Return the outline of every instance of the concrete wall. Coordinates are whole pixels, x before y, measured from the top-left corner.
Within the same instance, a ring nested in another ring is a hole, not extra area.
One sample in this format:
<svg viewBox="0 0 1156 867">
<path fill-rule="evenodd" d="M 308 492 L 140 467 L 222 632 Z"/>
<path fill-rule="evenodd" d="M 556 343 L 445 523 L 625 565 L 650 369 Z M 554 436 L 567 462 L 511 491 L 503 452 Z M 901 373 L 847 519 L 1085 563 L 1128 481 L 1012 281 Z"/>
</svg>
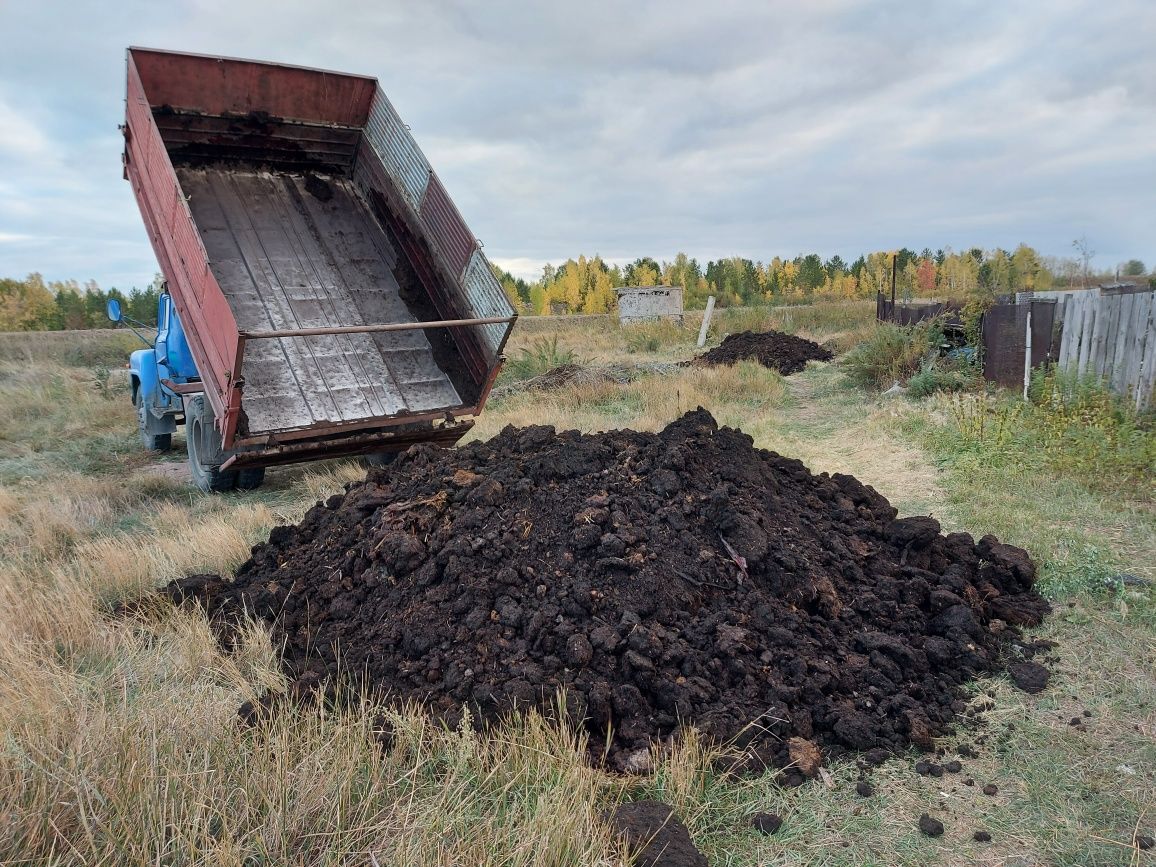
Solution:
<svg viewBox="0 0 1156 867">
<path fill-rule="evenodd" d="M 624 324 L 669 319 L 681 324 L 683 319 L 683 290 L 679 287 L 623 287 L 618 289 L 618 306 L 620 323 Z"/>
</svg>

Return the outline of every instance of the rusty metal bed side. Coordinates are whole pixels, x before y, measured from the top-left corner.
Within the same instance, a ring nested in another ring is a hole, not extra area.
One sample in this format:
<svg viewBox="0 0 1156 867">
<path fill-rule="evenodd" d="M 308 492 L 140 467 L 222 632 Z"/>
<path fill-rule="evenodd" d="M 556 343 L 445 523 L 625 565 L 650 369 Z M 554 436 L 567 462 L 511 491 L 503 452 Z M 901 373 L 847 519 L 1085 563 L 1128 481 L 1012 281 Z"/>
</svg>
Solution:
<svg viewBox="0 0 1156 867">
<path fill-rule="evenodd" d="M 207 255 L 152 113 L 152 109 L 131 50 L 127 56 L 127 85 L 124 164 L 125 177 L 130 181 L 156 255 L 182 321 L 191 324 L 185 335 L 206 387 L 205 392 L 227 440 L 232 438 L 241 399 L 236 385 L 240 362 L 239 336 L 231 308 L 210 270 Z"/>
</svg>

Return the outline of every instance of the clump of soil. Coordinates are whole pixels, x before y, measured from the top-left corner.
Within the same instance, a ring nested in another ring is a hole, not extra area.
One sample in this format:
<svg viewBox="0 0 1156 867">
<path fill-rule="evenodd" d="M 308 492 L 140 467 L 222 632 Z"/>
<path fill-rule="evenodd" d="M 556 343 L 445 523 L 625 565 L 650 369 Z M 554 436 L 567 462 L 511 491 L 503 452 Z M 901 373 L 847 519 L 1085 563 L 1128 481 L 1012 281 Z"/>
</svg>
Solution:
<svg viewBox="0 0 1156 867">
<path fill-rule="evenodd" d="M 935 837 L 941 836 L 944 831 L 944 826 L 940 821 L 932 817 L 926 813 L 922 813 L 918 821 L 918 826 L 923 833 L 928 836 Z"/>
<path fill-rule="evenodd" d="M 1034 662 L 1021 662 L 1008 665 L 1008 673 L 1015 685 L 1022 690 L 1029 693 L 1040 693 L 1046 686 L 1050 676 L 1049 671 L 1041 664 Z"/>
<path fill-rule="evenodd" d="M 416 445 L 389 466 L 309 511 L 299 525 L 276 528 L 230 581 L 203 575 L 169 585 L 173 599 L 196 598 L 220 623 L 246 612 L 269 623 L 297 695 L 346 675 L 398 702 L 416 700 L 453 725 L 467 706 L 479 722 L 531 705 L 549 711 L 564 688 L 566 716 L 589 732 L 592 758 L 619 770 L 644 769 L 649 746 L 689 723 L 718 741 L 737 740 L 754 768 L 791 765 L 793 774 L 815 773 L 824 753 L 865 750 L 885 756 L 912 743 L 926 748 L 964 708 L 960 686 L 977 675 L 1001 670 L 1001 644 L 1049 610 L 1033 589 L 1034 565 L 1023 550 L 963 533 L 943 534 L 933 517 L 899 518 L 885 498 L 848 475 L 811 474 L 800 462 L 754 447 L 751 438 L 698 409 L 655 434 L 621 431 L 587 435 L 540 426 L 506 429 L 493 439 L 450 450 Z"/>
<path fill-rule="evenodd" d="M 772 835 L 778 832 L 784 822 L 778 814 L 761 812 L 756 814 L 751 817 L 751 826 L 760 833 L 766 835 Z"/>
<path fill-rule="evenodd" d="M 732 365 L 743 360 L 753 360 L 786 376 L 802 371 L 809 360 L 830 361 L 833 357 L 832 353 L 814 342 L 795 336 L 773 331 L 759 333 L 747 331 L 728 335 L 719 346 L 694 359 L 691 363 L 698 365 Z"/>
<path fill-rule="evenodd" d="M 684 824 L 667 804 L 656 801 L 642 801 L 619 805 L 610 816 L 610 823 L 625 843 L 633 858 L 631 863 L 637 867 L 707 867 L 708 861 L 694 845 Z"/>
</svg>

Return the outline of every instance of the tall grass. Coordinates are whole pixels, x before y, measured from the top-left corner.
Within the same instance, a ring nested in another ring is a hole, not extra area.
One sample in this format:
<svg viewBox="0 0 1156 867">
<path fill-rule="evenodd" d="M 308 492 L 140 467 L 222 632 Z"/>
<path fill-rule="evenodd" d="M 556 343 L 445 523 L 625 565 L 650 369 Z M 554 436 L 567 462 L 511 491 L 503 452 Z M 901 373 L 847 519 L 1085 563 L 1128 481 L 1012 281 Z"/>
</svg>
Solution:
<svg viewBox="0 0 1156 867">
<path fill-rule="evenodd" d="M 1156 413 L 1139 414 L 1130 399 L 1114 393 L 1096 380 L 1062 373 L 1051 368 L 1034 372 L 1029 392 L 1031 411 L 1025 416 L 1029 428 L 1049 463 L 1059 471 L 1076 475 L 1096 487 L 1127 485 L 1156 486 Z"/>
<path fill-rule="evenodd" d="M 901 326 L 890 323 L 880 323 L 870 337 L 849 351 L 842 362 L 848 378 L 860 387 L 884 389 L 896 382 L 903 383 L 920 370 L 921 365 L 937 345 L 942 336 L 934 322 L 930 321 L 913 326 Z"/>
<path fill-rule="evenodd" d="M 134 350 L 144 348 L 144 343 L 130 331 L 122 328 L 55 332 L 0 332 L 0 361 L 35 362 L 52 362 L 74 366 L 91 367 L 101 364 L 111 367 L 121 367 L 127 363 L 129 354 Z M 144 331 L 145 336 L 151 336 L 151 332 Z"/>
<path fill-rule="evenodd" d="M 641 352 L 656 353 L 663 349 L 686 348 L 693 346 L 696 336 L 692 330 L 668 320 L 620 326 L 627 352 L 632 354 Z"/>
<path fill-rule="evenodd" d="M 558 335 L 536 338 L 530 346 L 520 348 L 517 356 L 507 362 L 505 373 L 507 378 L 526 379 L 540 375 L 560 366 L 580 363 L 580 357 L 575 350 L 559 348 Z"/>
</svg>

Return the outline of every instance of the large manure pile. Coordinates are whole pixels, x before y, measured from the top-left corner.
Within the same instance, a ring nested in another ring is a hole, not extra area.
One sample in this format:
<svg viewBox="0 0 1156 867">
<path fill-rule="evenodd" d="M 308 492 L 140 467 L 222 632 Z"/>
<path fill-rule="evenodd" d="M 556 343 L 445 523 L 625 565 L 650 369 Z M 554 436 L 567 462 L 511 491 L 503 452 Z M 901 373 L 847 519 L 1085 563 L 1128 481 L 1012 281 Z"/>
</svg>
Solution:
<svg viewBox="0 0 1156 867">
<path fill-rule="evenodd" d="M 766 332 L 744 332 L 728 335 L 720 345 L 693 359 L 690 364 L 712 366 L 731 365 L 743 360 L 753 360 L 786 376 L 803 371 L 810 360 L 829 361 L 833 358 L 832 353 L 818 344 L 806 339 L 771 330 Z"/>
<path fill-rule="evenodd" d="M 202 575 L 171 585 L 171 595 L 197 598 L 219 619 L 245 610 L 271 624 L 289 675 L 307 685 L 353 675 L 396 700 L 417 700 L 451 723 L 467 705 L 479 721 L 528 705 L 549 708 L 564 687 L 567 715 L 590 731 L 592 754 L 620 769 L 637 765 L 640 751 L 689 723 L 717 739 L 738 738 L 759 761 L 780 766 L 826 752 L 925 745 L 963 709 L 959 686 L 974 676 L 1001 670 L 1001 645 L 1022 625 L 1038 624 L 1048 605 L 1033 590 L 1034 566 L 1023 550 L 961 533 L 943 535 L 932 517 L 898 518 L 886 499 L 848 475 L 812 475 L 800 462 L 754 447 L 750 438 L 698 409 L 656 434 L 617 431 L 587 436 L 546 427 L 508 428 L 491 440 L 449 450 L 417 445 L 390 466 L 309 511 L 298 526 L 277 527 L 230 582 Z"/>
</svg>

